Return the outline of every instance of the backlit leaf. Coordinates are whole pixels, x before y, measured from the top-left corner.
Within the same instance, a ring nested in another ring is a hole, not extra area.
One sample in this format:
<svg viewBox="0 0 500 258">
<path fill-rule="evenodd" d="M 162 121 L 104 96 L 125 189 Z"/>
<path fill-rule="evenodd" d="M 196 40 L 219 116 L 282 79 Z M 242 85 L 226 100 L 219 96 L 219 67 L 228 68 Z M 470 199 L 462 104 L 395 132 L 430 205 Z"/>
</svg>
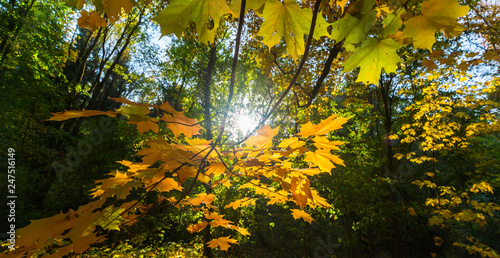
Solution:
<svg viewBox="0 0 500 258">
<path fill-rule="evenodd" d="M 428 0 L 423 2 L 421 10 L 421 14 L 410 19 L 405 22 L 405 28 L 403 31 L 403 37 L 411 37 L 414 41 L 414 46 L 418 48 L 424 48 L 431 49 L 433 44 L 436 42 L 435 36 L 435 32 L 444 29 L 448 31 L 454 31 L 458 32 L 464 30 L 463 26 L 457 22 L 457 18 L 467 15 L 469 8 L 466 6 L 459 6 L 458 0 Z"/>
<path fill-rule="evenodd" d="M 344 45 L 345 49 L 349 51 L 353 51 L 355 47 L 353 44 L 357 44 L 365 39 L 369 30 L 374 26 L 377 12 L 375 10 L 365 14 L 362 18 L 357 18 L 349 14 L 347 14 L 344 18 L 340 19 L 332 24 L 332 37 L 338 42 L 345 39 Z"/>
<path fill-rule="evenodd" d="M 63 112 L 56 113 L 52 113 L 53 116 L 47 121 L 62 121 L 70 119 L 85 117 L 95 116 L 100 115 L 106 115 L 112 117 L 116 117 L 119 113 L 112 111 L 106 111 L 90 110 L 86 110 L 84 109 L 81 111 L 72 110 Z"/>
<path fill-rule="evenodd" d="M 100 27 L 106 27 L 107 23 L 105 19 L 101 17 L 99 13 L 97 11 L 93 11 L 89 14 L 86 10 L 82 10 L 80 13 L 81 17 L 77 19 L 78 25 L 81 28 L 85 28 L 89 27 L 92 32 Z"/>
<path fill-rule="evenodd" d="M 277 135 L 279 130 L 279 126 L 273 129 L 269 126 L 267 125 L 258 129 L 257 132 L 258 135 L 254 136 L 250 136 L 244 143 L 248 147 L 256 147 L 256 149 L 266 149 L 272 146 L 272 141 L 273 137 Z"/>
<path fill-rule="evenodd" d="M 307 222 L 312 223 L 312 221 L 315 221 L 311 216 L 302 210 L 296 209 L 290 209 L 292 212 L 292 216 L 293 214 L 294 219 L 298 219 L 302 218 L 303 220 Z"/>
<path fill-rule="evenodd" d="M 350 71 L 359 66 L 360 68 L 359 74 L 356 82 L 363 82 L 366 84 L 372 83 L 378 85 L 382 68 L 387 73 L 396 72 L 397 65 L 401 60 L 396 52 L 402 45 L 392 39 L 384 39 L 380 41 L 371 37 L 362 42 L 361 47 L 356 49 L 352 55 L 345 61 L 343 65 L 346 72 Z"/>
<path fill-rule="evenodd" d="M 265 5 L 263 15 L 265 20 L 262 24 L 258 35 L 263 37 L 263 43 L 270 48 L 280 43 L 282 37 L 284 37 L 286 42 L 287 52 L 293 59 L 297 59 L 304 52 L 305 46 L 304 35 L 309 33 L 310 26 L 312 19 L 312 11 L 307 8 L 302 9 L 295 0 L 285 0 L 281 2 L 278 0 L 268 0 Z M 316 27 L 314 33 L 314 38 L 318 39 L 323 36 L 330 37 L 328 33 L 327 28 L 330 24 L 326 22 L 322 16 L 318 14 L 316 22 Z"/>
<path fill-rule="evenodd" d="M 217 247 L 220 247 L 220 249 L 226 251 L 230 246 L 230 244 L 237 244 L 237 240 L 233 239 L 230 239 L 230 237 L 219 237 L 221 238 L 214 239 L 208 242 L 208 246 L 213 249 Z"/>
<path fill-rule="evenodd" d="M 190 22 L 196 23 L 196 28 L 198 35 L 198 40 L 205 43 L 214 42 L 215 32 L 219 26 L 221 18 L 225 13 L 231 13 L 231 11 L 225 0 L 170 0 L 168 6 L 153 19 L 160 24 L 162 36 L 169 35 L 173 33 L 179 38 Z M 213 28 L 209 29 L 207 24 L 210 18 L 213 22 Z"/>
<path fill-rule="evenodd" d="M 301 131 L 297 134 L 304 137 L 308 137 L 314 135 L 318 136 L 325 135 L 332 131 L 342 128 L 342 126 L 346 121 L 347 123 L 348 118 L 341 117 L 337 117 L 337 115 L 333 115 L 322 121 L 319 124 L 315 125 L 311 122 L 309 122 L 301 126 Z"/>
<path fill-rule="evenodd" d="M 129 0 L 100 0 L 101 3 L 111 23 L 113 23 L 117 20 L 118 20 L 122 12 L 122 8 L 127 15 L 129 13 L 134 6 L 132 2 Z"/>
<path fill-rule="evenodd" d="M 208 224 L 207 220 L 202 222 L 197 224 L 189 225 L 187 229 L 191 234 L 197 232 L 199 232 L 205 228 Z"/>
</svg>

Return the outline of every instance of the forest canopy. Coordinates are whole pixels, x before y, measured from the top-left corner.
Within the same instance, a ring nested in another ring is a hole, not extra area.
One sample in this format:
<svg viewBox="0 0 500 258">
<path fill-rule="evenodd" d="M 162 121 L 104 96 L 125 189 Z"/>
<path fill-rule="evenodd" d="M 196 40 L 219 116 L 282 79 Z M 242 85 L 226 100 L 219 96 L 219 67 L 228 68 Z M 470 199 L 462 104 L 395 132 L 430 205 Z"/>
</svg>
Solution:
<svg viewBox="0 0 500 258">
<path fill-rule="evenodd" d="M 3 171 L 0 186 L 4 208 L 0 209 L 2 234 L 1 257 L 375 257 L 499 257 L 500 115 L 500 4 L 488 0 L 66 0 L 9 0 L 0 3 L 0 147 Z"/>
</svg>

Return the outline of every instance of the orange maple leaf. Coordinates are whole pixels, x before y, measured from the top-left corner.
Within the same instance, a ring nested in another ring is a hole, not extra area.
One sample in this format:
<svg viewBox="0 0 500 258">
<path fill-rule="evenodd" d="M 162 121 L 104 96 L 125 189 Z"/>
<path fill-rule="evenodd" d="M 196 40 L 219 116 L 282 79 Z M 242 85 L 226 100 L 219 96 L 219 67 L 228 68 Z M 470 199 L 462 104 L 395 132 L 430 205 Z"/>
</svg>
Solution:
<svg viewBox="0 0 500 258">
<path fill-rule="evenodd" d="M 70 119 L 85 117 L 95 116 L 100 115 L 106 115 L 112 117 L 116 117 L 119 113 L 112 111 L 105 111 L 91 110 L 87 110 L 83 109 L 82 111 L 73 110 L 65 111 L 66 112 L 51 113 L 53 116 L 45 121 L 62 121 Z"/>
<path fill-rule="evenodd" d="M 291 209 L 294 219 L 298 219 L 302 218 L 305 221 L 311 223 L 313 221 L 315 221 L 311 216 L 302 210 L 296 209 Z"/>
<path fill-rule="evenodd" d="M 298 134 L 304 137 L 308 137 L 314 135 L 318 136 L 327 134 L 332 131 L 342 128 L 342 125 L 350 118 L 338 117 L 336 116 L 338 115 L 333 115 L 320 122 L 319 124 L 315 125 L 311 122 L 305 123 L 307 124 L 302 125 L 301 130 Z"/>
<path fill-rule="evenodd" d="M 231 246 L 230 245 L 229 243 L 233 244 L 237 244 L 237 240 L 233 239 L 230 239 L 230 237 L 219 237 L 221 238 L 214 239 L 208 242 L 208 246 L 213 249 L 217 247 L 220 247 L 221 250 L 229 250 L 227 249 Z"/>
<path fill-rule="evenodd" d="M 244 143 L 246 146 L 251 148 L 255 146 L 257 150 L 258 149 L 266 149 L 272 146 L 272 141 L 273 137 L 277 135 L 279 130 L 279 126 L 273 129 L 272 130 L 270 126 L 266 125 L 257 130 L 258 135 L 249 137 Z"/>
</svg>

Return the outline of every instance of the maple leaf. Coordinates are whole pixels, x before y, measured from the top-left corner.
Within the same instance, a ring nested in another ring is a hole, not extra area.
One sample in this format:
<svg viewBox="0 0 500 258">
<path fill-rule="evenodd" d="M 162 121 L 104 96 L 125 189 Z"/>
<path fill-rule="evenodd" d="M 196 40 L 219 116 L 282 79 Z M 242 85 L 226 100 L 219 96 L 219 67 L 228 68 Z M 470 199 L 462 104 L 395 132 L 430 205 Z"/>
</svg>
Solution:
<svg viewBox="0 0 500 258">
<path fill-rule="evenodd" d="M 353 51 L 355 47 L 353 44 L 357 44 L 365 39 L 369 30 L 374 26 L 377 12 L 375 10 L 365 14 L 359 19 L 349 14 L 348 14 L 343 18 L 333 23 L 332 24 L 332 38 L 339 42 L 345 39 L 344 46 L 347 51 Z"/>
<path fill-rule="evenodd" d="M 413 45 L 417 48 L 426 48 L 430 50 L 436 41 L 435 32 L 444 29 L 447 31 L 460 32 L 464 30 L 463 26 L 457 22 L 457 18 L 468 14 L 469 8 L 466 6 L 459 6 L 458 0 L 427 0 L 422 3 L 421 11 L 421 15 L 413 17 L 405 22 L 405 28 L 403 31 L 403 37 L 411 37 L 414 41 Z"/>
<path fill-rule="evenodd" d="M 120 231 L 119 230 L 119 226 L 124 219 L 119 215 L 126 209 L 112 206 L 108 206 L 102 213 L 99 218 L 95 223 L 95 225 L 98 225 L 105 229 L 116 230 Z"/>
<path fill-rule="evenodd" d="M 177 174 L 180 182 L 184 183 L 186 179 L 190 177 L 195 177 L 197 173 L 197 170 L 193 167 L 184 167 L 177 171 Z"/>
<path fill-rule="evenodd" d="M 392 13 L 387 14 L 386 18 L 382 21 L 384 28 L 382 35 L 384 37 L 395 34 L 402 25 L 403 21 L 402 23 L 401 15 L 404 11 L 404 9 L 399 11 L 396 14 Z"/>
<path fill-rule="evenodd" d="M 300 135 L 304 137 L 308 137 L 314 135 L 316 136 L 325 135 L 332 131 L 342 128 L 342 125 L 350 118 L 338 117 L 336 116 L 338 115 L 333 115 L 323 120 L 319 123 L 320 124 L 315 125 L 311 122 L 306 123 L 301 126 L 301 131 L 296 135 Z"/>
<path fill-rule="evenodd" d="M 183 187 L 176 181 L 172 178 L 165 178 L 164 180 L 162 176 L 157 176 L 153 178 L 153 182 L 155 182 L 155 183 L 162 179 L 163 179 L 156 187 L 157 188 L 161 191 L 167 192 L 175 189 L 181 191 Z"/>
<path fill-rule="evenodd" d="M 372 83 L 378 85 L 381 72 L 381 69 L 385 69 L 386 73 L 396 72 L 398 62 L 402 61 L 396 52 L 402 45 L 392 39 L 387 38 L 380 41 L 370 37 L 363 42 L 360 48 L 357 48 L 354 52 L 343 64 L 344 70 L 347 72 L 352 70 L 358 66 L 360 66 L 360 70 L 356 82 L 363 82 L 366 84 Z"/>
<path fill-rule="evenodd" d="M 117 170 L 114 174 L 114 177 L 100 180 L 97 180 L 96 183 L 102 183 L 101 188 L 102 189 L 108 189 L 113 187 L 117 185 L 123 186 L 132 179 L 127 176 L 126 173 L 121 173 Z"/>
<path fill-rule="evenodd" d="M 302 9 L 295 0 L 285 0 L 281 2 L 278 0 L 268 0 L 265 5 L 263 13 L 265 20 L 262 24 L 260 29 L 258 35 L 263 37 L 263 43 L 269 47 L 269 49 L 280 43 L 282 37 L 284 37 L 286 42 L 287 52 L 293 59 L 297 59 L 305 50 L 305 46 L 304 35 L 309 33 L 310 25 L 312 21 L 312 11 L 307 8 Z M 330 24 L 326 22 L 324 18 L 320 15 L 318 15 L 316 21 L 316 27 L 313 35 L 315 39 L 319 39 L 322 36 L 330 37 L 327 29 Z"/>
<path fill-rule="evenodd" d="M 197 224 L 189 225 L 187 229 L 191 234 L 196 233 L 194 232 L 199 232 L 205 228 L 208 224 L 207 220 Z"/>
<path fill-rule="evenodd" d="M 194 153 L 194 154 L 198 154 L 198 156 L 205 156 L 208 151 L 209 151 L 211 146 L 210 145 L 212 141 L 209 141 L 201 139 L 196 138 L 192 139 L 186 138 L 185 140 L 187 144 L 186 149 Z M 211 152 L 211 156 L 215 155 L 216 156 L 215 152 Z"/>
<path fill-rule="evenodd" d="M 310 180 L 306 178 L 298 178 L 294 177 L 291 181 L 291 192 L 296 204 L 302 208 L 306 206 L 307 202 L 308 199 L 312 198 L 312 193 L 310 187 Z"/>
<path fill-rule="evenodd" d="M 134 6 L 134 4 L 129 0 L 100 0 L 101 3 L 111 23 L 113 23 L 117 20 L 118 20 L 122 10 L 127 14 L 129 13 Z"/>
<path fill-rule="evenodd" d="M 249 137 L 244 143 L 247 147 L 256 147 L 256 149 L 266 149 L 272 146 L 272 141 L 273 137 L 277 135 L 279 130 L 279 126 L 273 129 L 267 125 L 258 129 L 257 132 L 258 135 Z"/>
<path fill-rule="evenodd" d="M 233 239 L 230 239 L 230 237 L 219 237 L 221 238 L 214 239 L 208 242 L 208 246 L 213 249 L 217 247 L 220 247 L 221 250 L 227 251 L 230 246 L 230 242 L 232 244 L 237 244 L 237 240 Z"/>
<path fill-rule="evenodd" d="M 101 17 L 99 13 L 97 11 L 93 11 L 89 14 L 86 10 L 82 10 L 80 13 L 81 17 L 77 19 L 78 25 L 79 27 L 84 28 L 88 27 L 93 31 L 99 28 L 99 26 L 102 27 L 106 27 L 107 23 L 105 19 Z"/>
<path fill-rule="evenodd" d="M 117 111 L 128 117 L 129 121 L 126 123 L 136 124 L 137 128 L 140 133 L 148 132 L 150 130 L 158 134 L 158 126 L 156 123 L 156 119 L 148 118 L 149 110 L 148 106 L 136 105 L 130 106 L 124 106 L 120 107 Z"/>
<path fill-rule="evenodd" d="M 190 138 L 194 135 L 199 135 L 199 130 L 203 128 L 198 124 L 197 124 L 195 119 L 188 118 L 184 116 L 182 112 L 178 112 L 174 111 L 173 115 L 166 115 L 161 118 L 161 120 L 166 122 L 168 127 L 174 134 L 177 137 L 181 135 L 181 133 Z"/>
<path fill-rule="evenodd" d="M 251 1 L 247 1 L 246 4 L 246 10 L 250 9 L 254 10 L 255 13 L 259 15 L 262 14 L 263 8 L 262 8 L 266 2 L 268 0 L 253 0 Z M 233 13 L 233 18 L 237 18 L 240 16 L 241 4 L 242 0 L 232 0 L 229 6 Z"/>
<path fill-rule="evenodd" d="M 225 13 L 232 13 L 225 0 L 171 0 L 168 6 L 153 19 L 160 24 L 162 36 L 168 35 L 174 33 L 179 39 L 190 22 L 195 22 L 199 41 L 206 43 L 210 42 L 214 43 L 215 32 L 219 26 L 221 18 Z M 213 27 L 211 30 L 206 26 L 210 18 L 213 22 Z"/>
<path fill-rule="evenodd" d="M 62 121 L 70 119 L 85 117 L 95 116 L 102 115 L 106 115 L 110 117 L 116 117 L 117 113 L 113 111 L 105 111 L 91 110 L 87 110 L 83 109 L 82 111 L 73 110 L 62 112 L 55 113 L 51 113 L 53 116 L 45 121 Z"/>
<path fill-rule="evenodd" d="M 255 205 L 255 200 L 253 199 L 244 198 L 232 202 L 225 206 L 224 208 L 231 208 L 235 210 L 239 208 L 240 207 L 246 207 L 250 205 Z"/>
<path fill-rule="evenodd" d="M 294 219 L 298 219 L 302 218 L 303 220 L 307 222 L 312 223 L 312 221 L 315 221 L 311 216 L 302 210 L 296 209 L 290 209 L 292 212 L 292 216 L 293 214 Z"/>
<path fill-rule="evenodd" d="M 248 231 L 247 229 L 235 226 L 234 226 L 231 228 L 236 230 L 241 234 L 245 236 L 251 235 Z"/>
<path fill-rule="evenodd" d="M 278 146 L 280 148 L 285 148 L 289 147 L 293 149 L 298 148 L 304 145 L 304 142 L 301 141 L 300 142 L 298 137 L 293 137 L 286 139 L 282 140 Z"/>
<path fill-rule="evenodd" d="M 344 142 L 338 141 L 329 141 L 326 137 L 316 136 L 314 138 L 314 145 L 318 148 L 334 150 L 339 150 L 339 146 L 343 144 L 344 144 Z"/>
<path fill-rule="evenodd" d="M 343 165 L 343 162 L 338 156 L 330 154 L 330 150 L 328 150 L 319 149 L 314 152 L 305 152 L 306 156 L 303 160 L 310 162 L 319 167 L 321 171 L 327 172 L 330 173 L 331 169 L 335 168 L 335 166 L 331 163 L 333 162 L 334 163 Z"/>
<path fill-rule="evenodd" d="M 210 165 L 207 169 L 206 174 L 210 176 L 211 175 L 215 176 L 217 175 L 224 174 L 226 169 L 226 168 L 222 162 L 217 162 L 219 163 L 214 163 Z"/>
<path fill-rule="evenodd" d="M 199 204 L 203 203 L 208 206 L 209 205 L 214 201 L 215 195 L 211 194 L 201 193 L 197 195 L 198 196 L 187 200 L 191 205 L 196 206 L 201 205 Z"/>
</svg>

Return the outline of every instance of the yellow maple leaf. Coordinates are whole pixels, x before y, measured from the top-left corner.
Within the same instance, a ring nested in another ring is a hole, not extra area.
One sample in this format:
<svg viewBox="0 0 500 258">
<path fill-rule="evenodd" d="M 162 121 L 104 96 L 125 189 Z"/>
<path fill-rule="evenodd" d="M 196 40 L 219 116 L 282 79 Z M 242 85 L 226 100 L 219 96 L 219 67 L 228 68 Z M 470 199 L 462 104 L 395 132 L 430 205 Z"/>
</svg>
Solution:
<svg viewBox="0 0 500 258">
<path fill-rule="evenodd" d="M 172 178 L 167 178 L 163 179 L 163 177 L 159 176 L 155 176 L 152 181 L 153 183 L 159 182 L 157 186 L 155 187 L 157 188 L 161 191 L 167 192 L 175 189 L 181 191 L 183 187 L 176 181 Z M 159 180 L 162 180 L 160 183 Z"/>
<path fill-rule="evenodd" d="M 321 171 L 330 173 L 331 169 L 335 168 L 335 165 L 332 163 L 344 165 L 343 164 L 343 162 L 338 156 L 330 154 L 329 150 L 328 150 L 319 149 L 314 152 L 305 152 L 306 156 L 303 160 L 310 162 L 319 167 Z"/>
<path fill-rule="evenodd" d="M 297 137 L 293 137 L 286 139 L 282 140 L 278 146 L 280 148 L 285 148 L 289 147 L 293 149 L 298 148 L 304 145 L 304 143 L 303 141 L 299 141 L 299 138 Z"/>
<path fill-rule="evenodd" d="M 315 136 L 313 140 L 314 140 L 315 143 L 314 144 L 317 148 L 333 150 L 339 150 L 339 146 L 343 144 L 344 144 L 344 142 L 338 141 L 329 141 L 326 137 L 320 136 Z"/>
<path fill-rule="evenodd" d="M 129 0 L 100 0 L 101 3 L 111 23 L 113 23 L 117 20 L 118 20 L 122 12 L 122 8 L 127 15 L 129 13 L 134 6 L 134 4 Z"/>
<path fill-rule="evenodd" d="M 208 224 L 208 222 L 207 221 L 203 221 L 203 222 L 196 224 L 189 225 L 187 229 L 191 234 L 197 232 L 199 232 L 205 228 Z"/>
<path fill-rule="evenodd" d="M 201 128 L 200 124 L 197 124 L 195 119 L 188 118 L 184 116 L 182 112 L 176 112 L 171 115 L 164 115 L 161 120 L 166 122 L 168 127 L 174 134 L 177 138 L 182 133 L 190 138 L 194 135 L 198 135 Z"/>
<path fill-rule="evenodd" d="M 404 37 L 411 37 L 414 41 L 414 46 L 417 48 L 426 48 L 430 50 L 436 41 L 435 36 L 435 31 L 444 30 L 455 33 L 464 30 L 463 26 L 457 22 L 457 19 L 462 16 L 467 15 L 469 8 L 466 6 L 459 6 L 459 2 L 456 0 L 428 0 L 423 2 L 421 10 L 421 15 L 413 17 L 405 22 L 405 28 L 402 35 Z"/>
<path fill-rule="evenodd" d="M 197 170 L 193 167 L 188 167 L 184 166 L 184 167 L 177 171 L 177 174 L 180 182 L 184 183 L 186 179 L 190 177 L 195 177 L 197 172 Z"/>
<path fill-rule="evenodd" d="M 315 221 L 311 216 L 302 210 L 296 209 L 291 209 L 294 219 L 298 219 L 302 218 L 303 220 L 307 222 L 312 223 L 312 221 Z"/>
<path fill-rule="evenodd" d="M 87 110 L 83 109 L 82 111 L 73 110 L 65 111 L 66 112 L 51 113 L 53 116 L 45 121 L 62 121 L 70 119 L 85 117 L 95 116 L 100 115 L 106 115 L 112 117 L 116 117 L 119 113 L 112 111 L 105 111 L 91 110 Z"/>
<path fill-rule="evenodd" d="M 245 236 L 250 235 L 251 235 L 248 231 L 247 229 L 235 226 L 231 227 L 236 230 L 241 234 Z"/>
<path fill-rule="evenodd" d="M 211 194 L 201 193 L 197 195 L 198 196 L 193 198 L 186 200 L 194 206 L 197 206 L 203 203 L 206 205 L 209 205 L 214 201 L 215 195 Z"/>
<path fill-rule="evenodd" d="M 214 163 L 210 165 L 207 169 L 206 174 L 209 176 L 215 176 L 226 173 L 225 172 L 226 168 L 222 162 L 217 162 L 219 163 Z"/>
<path fill-rule="evenodd" d="M 96 183 L 102 183 L 101 188 L 102 189 L 108 189 L 113 187 L 117 185 L 122 186 L 123 186 L 128 182 L 132 180 L 132 178 L 127 177 L 126 173 L 121 173 L 117 170 L 114 174 L 114 177 L 100 180 L 97 180 Z"/>
<path fill-rule="evenodd" d="M 279 130 L 279 126 L 273 129 L 272 130 L 270 126 L 267 125 L 262 127 L 257 130 L 258 135 L 249 137 L 244 143 L 247 147 L 256 147 L 256 149 L 266 149 L 272 146 L 272 141 L 273 137 L 277 135 Z"/>
<path fill-rule="evenodd" d="M 107 25 L 106 20 L 100 16 L 100 15 L 97 11 L 93 11 L 90 13 L 84 10 L 83 10 L 79 12 L 81 13 L 79 14 L 82 16 L 77 19 L 78 25 L 80 28 L 84 28 L 88 27 L 93 31 L 99 28 L 99 26 L 102 27 L 106 27 Z"/>
<path fill-rule="evenodd" d="M 342 128 L 342 125 L 350 118 L 338 117 L 337 115 L 333 115 L 320 122 L 319 124 L 315 125 L 311 122 L 305 123 L 307 124 L 302 125 L 301 130 L 298 134 L 304 137 L 308 137 L 314 135 L 318 136 L 327 134 L 331 131 L 333 131 Z"/>
<path fill-rule="evenodd" d="M 251 9 L 258 15 L 261 16 L 263 10 L 262 6 L 263 7 L 266 2 L 266 0 L 254 0 L 250 1 L 246 1 L 246 10 Z M 242 0 L 232 0 L 229 5 L 230 9 L 234 12 L 233 18 L 237 18 L 240 16 L 241 4 Z"/>
<path fill-rule="evenodd" d="M 239 243 L 234 239 L 230 239 L 230 237 L 219 237 L 221 238 L 214 239 L 208 242 L 208 246 L 213 249 L 217 247 L 220 247 L 221 250 L 228 250 L 229 246 L 230 248 L 230 242 L 231 244 L 235 244 Z"/>
</svg>

